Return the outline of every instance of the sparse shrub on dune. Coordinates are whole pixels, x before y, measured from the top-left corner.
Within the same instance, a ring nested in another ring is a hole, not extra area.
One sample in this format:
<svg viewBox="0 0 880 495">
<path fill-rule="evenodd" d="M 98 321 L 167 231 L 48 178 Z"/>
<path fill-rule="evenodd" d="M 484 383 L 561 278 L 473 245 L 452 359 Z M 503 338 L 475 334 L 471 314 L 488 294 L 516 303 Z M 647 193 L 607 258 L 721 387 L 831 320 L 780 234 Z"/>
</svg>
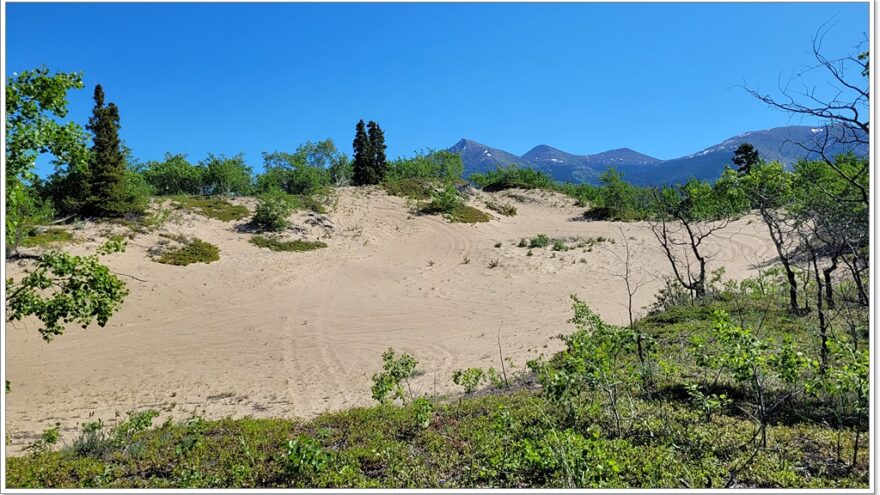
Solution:
<svg viewBox="0 0 880 495">
<path fill-rule="evenodd" d="M 174 196 L 172 204 L 179 208 L 189 209 L 205 217 L 215 219 L 226 222 L 240 220 L 248 216 L 249 210 L 244 205 L 234 205 L 224 198 L 216 196 L 209 197 L 203 196 Z"/>
<path fill-rule="evenodd" d="M 254 226 L 264 231 L 277 232 L 284 230 L 290 225 L 288 218 L 294 209 L 294 198 L 280 191 L 274 190 L 259 196 L 257 206 L 251 222 Z"/>
<path fill-rule="evenodd" d="M 549 188 L 553 187 L 554 183 L 553 179 L 545 173 L 534 169 L 530 167 L 526 168 L 518 167 L 514 165 L 506 167 L 499 166 L 492 170 L 485 173 L 486 174 L 475 173 L 470 176 L 470 180 L 483 190 L 489 192 L 497 191 L 514 188 L 528 189 L 543 188 Z"/>
<path fill-rule="evenodd" d="M 491 200 L 487 200 L 485 203 L 488 208 L 501 214 L 507 216 L 515 216 L 517 213 L 517 208 L 510 204 L 503 204 L 496 201 Z"/>
<path fill-rule="evenodd" d="M 220 259 L 218 247 L 214 245 L 197 238 L 183 240 L 180 246 L 169 248 L 162 251 L 154 260 L 160 263 L 173 265 L 184 266 L 195 263 L 205 263 L 207 264 Z"/>
<path fill-rule="evenodd" d="M 326 243 L 319 241 L 313 241 L 293 240 L 287 241 L 274 236 L 259 236 L 252 237 L 251 242 L 257 246 L 275 251 L 286 251 L 301 252 L 314 250 L 327 247 Z"/>
</svg>

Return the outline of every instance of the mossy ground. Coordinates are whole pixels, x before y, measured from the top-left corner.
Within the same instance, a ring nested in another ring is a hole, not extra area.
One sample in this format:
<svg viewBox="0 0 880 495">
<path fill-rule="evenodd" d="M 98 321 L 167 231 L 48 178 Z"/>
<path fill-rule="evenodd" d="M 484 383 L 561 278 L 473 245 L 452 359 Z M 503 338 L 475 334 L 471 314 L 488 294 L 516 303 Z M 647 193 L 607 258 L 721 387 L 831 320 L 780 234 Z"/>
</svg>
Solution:
<svg viewBox="0 0 880 495">
<path fill-rule="evenodd" d="M 301 252 L 314 250 L 327 247 L 326 243 L 319 241 L 310 241 L 296 240 L 286 241 L 274 236 L 266 236 L 256 235 L 251 240 L 252 243 L 262 248 L 266 248 L 275 251 L 288 251 Z"/>
<path fill-rule="evenodd" d="M 452 209 L 447 215 L 450 221 L 456 223 L 477 223 L 492 221 L 492 216 L 478 209 L 468 205 L 461 204 Z"/>
<path fill-rule="evenodd" d="M 59 228 L 49 228 L 41 231 L 33 230 L 23 237 L 21 244 L 24 247 L 35 247 L 48 245 L 69 243 L 74 241 L 74 236 L 67 230 Z"/>
<path fill-rule="evenodd" d="M 205 217 L 227 222 L 240 220 L 250 215 L 249 209 L 242 205 L 234 205 L 224 198 L 215 196 L 210 197 L 196 196 L 174 196 L 171 200 L 180 208 L 189 209 Z"/>
<path fill-rule="evenodd" d="M 195 239 L 187 240 L 180 246 L 170 248 L 165 251 L 155 258 L 155 261 L 165 264 L 184 266 L 195 263 L 210 263 L 220 259 L 218 247 L 196 238 Z"/>
</svg>

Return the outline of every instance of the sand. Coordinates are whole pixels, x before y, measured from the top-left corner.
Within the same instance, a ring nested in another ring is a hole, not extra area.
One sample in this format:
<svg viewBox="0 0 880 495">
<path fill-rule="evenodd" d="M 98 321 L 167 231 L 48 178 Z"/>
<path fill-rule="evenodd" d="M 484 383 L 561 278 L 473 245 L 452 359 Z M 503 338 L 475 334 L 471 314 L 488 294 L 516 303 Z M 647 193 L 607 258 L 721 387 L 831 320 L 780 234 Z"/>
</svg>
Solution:
<svg viewBox="0 0 880 495">
<path fill-rule="evenodd" d="M 123 306 L 106 327 L 72 328 L 49 344 L 41 340 L 33 320 L 6 326 L 5 367 L 13 391 L 6 396 L 6 425 L 11 441 L 6 452 L 18 453 L 45 428 L 60 422 L 63 442 L 71 442 L 83 422 L 101 419 L 112 425 L 128 411 L 153 408 L 180 420 L 196 413 L 205 417 L 307 417 L 341 408 L 371 405 L 370 377 L 381 368 L 381 353 L 389 347 L 415 355 L 421 375 L 412 382 L 415 394 L 456 393 L 450 377 L 455 368 L 500 366 L 497 338 L 500 325 L 503 354 L 520 372 L 527 360 L 559 350 L 558 334 L 571 331 L 570 295 L 576 294 L 610 322 L 626 323 L 626 290 L 622 277 L 626 241 L 630 245 L 633 277 L 646 283 L 633 297 L 641 315 L 672 270 L 647 224 L 578 221 L 584 210 L 563 196 L 536 190 L 477 195 L 515 204 L 519 214 L 479 224 L 453 224 L 438 216 L 414 216 L 406 201 L 377 189 L 340 188 L 326 216 L 333 228 L 309 225 L 305 214 L 295 216 L 300 238 L 325 240 L 328 248 L 302 253 L 274 252 L 254 246 L 239 226 L 190 214 L 174 215 L 161 231 L 191 235 L 220 246 L 220 261 L 183 267 L 155 263 L 146 252 L 161 240 L 157 232 L 135 236 L 125 252 L 106 256 L 105 262 L 122 277 L 131 291 Z M 772 245 L 758 220 L 748 216 L 732 223 L 709 242 L 712 269 L 724 266 L 726 278 L 745 278 L 772 257 Z M 609 239 L 592 247 L 560 252 L 516 247 L 518 241 L 542 233 L 552 237 Z M 84 254 L 101 243 L 108 227 L 89 224 L 74 233 L 83 240 L 69 249 Z M 19 278 L 28 264 L 7 262 L 7 276 Z M 470 203 L 487 211 L 483 202 L 475 197 Z M 236 200 L 252 206 L 252 199 Z"/>
</svg>

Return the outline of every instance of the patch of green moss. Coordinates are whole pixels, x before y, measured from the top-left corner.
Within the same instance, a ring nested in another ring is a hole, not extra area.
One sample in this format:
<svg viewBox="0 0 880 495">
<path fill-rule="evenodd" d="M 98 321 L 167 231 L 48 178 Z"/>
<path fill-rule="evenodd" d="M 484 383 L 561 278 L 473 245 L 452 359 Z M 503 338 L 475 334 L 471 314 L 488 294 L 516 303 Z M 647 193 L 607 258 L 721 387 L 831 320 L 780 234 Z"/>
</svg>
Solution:
<svg viewBox="0 0 880 495">
<path fill-rule="evenodd" d="M 275 251 L 288 251 L 301 252 L 314 250 L 327 247 L 326 243 L 319 241 L 304 241 L 300 240 L 284 241 L 277 237 L 259 236 L 252 237 L 251 242 L 262 248 L 266 248 Z"/>
<path fill-rule="evenodd" d="M 165 264 L 184 266 L 195 263 L 209 263 L 219 260 L 219 247 L 196 238 L 186 242 L 182 246 L 169 249 L 160 255 L 155 261 Z"/>
<path fill-rule="evenodd" d="M 461 204 L 452 209 L 452 210 L 448 215 L 450 221 L 456 223 L 474 223 L 487 222 L 492 220 L 492 216 L 476 208 L 467 205 Z"/>
<path fill-rule="evenodd" d="M 225 199 L 218 197 L 186 196 L 176 196 L 172 198 L 177 207 L 189 209 L 205 217 L 215 219 L 226 222 L 240 220 L 246 217 L 250 214 L 249 210 L 243 205 L 234 205 Z"/>
<path fill-rule="evenodd" d="M 25 247 L 34 247 L 60 243 L 68 243 L 73 241 L 73 235 L 67 230 L 59 228 L 50 228 L 40 232 L 34 231 L 29 232 L 22 240 L 21 245 Z"/>
</svg>

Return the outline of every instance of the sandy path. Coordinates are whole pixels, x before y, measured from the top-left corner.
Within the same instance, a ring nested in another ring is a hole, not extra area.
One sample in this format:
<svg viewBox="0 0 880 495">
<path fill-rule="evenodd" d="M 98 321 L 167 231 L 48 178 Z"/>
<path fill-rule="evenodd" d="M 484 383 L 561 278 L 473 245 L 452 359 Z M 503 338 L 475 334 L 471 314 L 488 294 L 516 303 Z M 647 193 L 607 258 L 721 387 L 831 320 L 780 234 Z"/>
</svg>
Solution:
<svg viewBox="0 0 880 495">
<path fill-rule="evenodd" d="M 193 235 L 221 247 L 220 262 L 177 267 L 151 262 L 145 251 L 160 239 L 154 234 L 137 236 L 126 251 L 105 258 L 111 269 L 147 280 L 125 279 L 132 294 L 106 328 L 72 329 L 51 343 L 41 341 L 31 321 L 6 328 L 6 370 L 14 391 L 6 397 L 6 426 L 13 443 L 7 450 L 17 452 L 44 428 L 60 421 L 67 442 L 77 433 L 79 423 L 99 417 L 110 423 L 127 411 L 152 407 L 181 419 L 195 412 L 212 418 L 227 416 L 309 416 L 327 410 L 370 403 L 370 376 L 380 369 L 382 351 L 389 347 L 414 354 L 423 373 L 413 384 L 415 391 L 444 393 L 453 390 L 450 378 L 453 368 L 498 366 L 496 331 L 503 320 L 503 352 L 521 369 L 528 359 L 555 351 L 559 345 L 550 337 L 570 330 L 570 294 L 577 294 L 611 322 L 625 322 L 625 289 L 620 274 L 624 236 L 629 240 L 635 274 L 653 277 L 635 296 L 637 307 L 649 305 L 670 268 L 646 224 L 571 221 L 583 211 L 561 196 L 521 192 L 533 202 L 515 203 L 520 214 L 477 225 L 451 224 L 438 217 L 413 217 L 403 199 L 344 187 L 329 217 L 335 224 L 328 248 L 306 253 L 276 253 L 256 247 L 231 224 L 189 216 L 166 226 L 169 231 Z M 770 259 L 772 248 L 758 221 L 744 219 L 731 224 L 710 246 L 715 254 L 710 269 L 725 265 L 727 277 L 740 278 L 752 273 L 753 264 Z M 548 247 L 528 257 L 517 241 L 540 233 L 553 237 L 605 237 L 616 241 L 597 244 L 590 253 L 579 249 L 554 254 Z M 15 262 L 6 266 L 10 276 L 19 277 L 23 268 Z M 72 248 L 83 252 L 97 245 L 98 239 Z M 317 239 L 322 230 L 312 229 L 311 235 Z"/>
</svg>

